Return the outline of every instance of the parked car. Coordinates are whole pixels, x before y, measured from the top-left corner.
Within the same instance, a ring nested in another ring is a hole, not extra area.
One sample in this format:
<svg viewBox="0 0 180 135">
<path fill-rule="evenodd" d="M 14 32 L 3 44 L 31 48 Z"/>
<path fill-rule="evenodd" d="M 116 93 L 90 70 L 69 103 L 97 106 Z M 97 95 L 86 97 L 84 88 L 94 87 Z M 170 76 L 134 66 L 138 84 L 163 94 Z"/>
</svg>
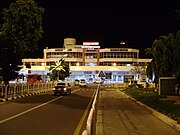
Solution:
<svg viewBox="0 0 180 135">
<path fill-rule="evenodd" d="M 79 80 L 77 78 L 74 83 L 75 86 L 79 86 Z"/>
<path fill-rule="evenodd" d="M 67 95 L 71 94 L 71 86 L 69 82 L 59 82 L 59 84 L 58 82 L 56 86 L 54 86 L 53 91 L 54 91 L 54 95 L 58 95 L 56 94 L 63 95 L 61 94 Z"/>
<path fill-rule="evenodd" d="M 81 79 L 79 83 L 79 87 L 87 87 L 87 83 L 86 83 L 85 79 Z"/>
<path fill-rule="evenodd" d="M 94 80 L 94 83 L 97 84 L 102 84 L 103 82 L 103 80 Z"/>
</svg>

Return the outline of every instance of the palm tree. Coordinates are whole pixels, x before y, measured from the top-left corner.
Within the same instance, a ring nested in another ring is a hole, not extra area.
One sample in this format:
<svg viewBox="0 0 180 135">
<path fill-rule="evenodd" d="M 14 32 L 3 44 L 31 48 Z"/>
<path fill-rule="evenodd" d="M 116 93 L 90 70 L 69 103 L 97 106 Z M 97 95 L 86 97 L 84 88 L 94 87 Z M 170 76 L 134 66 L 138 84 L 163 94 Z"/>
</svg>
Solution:
<svg viewBox="0 0 180 135">
<path fill-rule="evenodd" d="M 51 78 L 55 80 L 59 80 L 61 78 L 63 80 L 67 77 L 69 76 L 70 72 L 69 66 L 66 62 L 65 64 L 65 61 L 62 57 L 59 61 L 55 61 L 55 65 L 51 65 L 49 71 L 52 72 Z"/>
<path fill-rule="evenodd" d="M 140 74 L 138 75 L 146 76 L 146 66 L 142 66 L 139 65 L 135 66 L 134 67 L 132 70 L 131 68 L 131 72 L 135 75 Z"/>
<path fill-rule="evenodd" d="M 65 71 L 64 68 L 64 64 L 65 60 L 63 59 L 58 60 L 60 61 L 55 61 L 55 65 L 51 65 L 50 70 L 51 71 L 58 70 L 58 71 L 62 70 Z"/>
</svg>

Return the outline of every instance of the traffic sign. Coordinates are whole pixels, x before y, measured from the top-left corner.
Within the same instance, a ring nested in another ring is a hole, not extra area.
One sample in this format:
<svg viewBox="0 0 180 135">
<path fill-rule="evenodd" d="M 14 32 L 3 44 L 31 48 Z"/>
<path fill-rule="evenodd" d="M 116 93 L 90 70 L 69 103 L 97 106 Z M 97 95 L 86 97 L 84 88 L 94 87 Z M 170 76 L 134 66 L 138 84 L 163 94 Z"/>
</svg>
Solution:
<svg viewBox="0 0 180 135">
<path fill-rule="evenodd" d="M 99 75 L 97 76 L 100 77 L 105 77 L 105 75 L 103 71 L 100 71 Z"/>
</svg>

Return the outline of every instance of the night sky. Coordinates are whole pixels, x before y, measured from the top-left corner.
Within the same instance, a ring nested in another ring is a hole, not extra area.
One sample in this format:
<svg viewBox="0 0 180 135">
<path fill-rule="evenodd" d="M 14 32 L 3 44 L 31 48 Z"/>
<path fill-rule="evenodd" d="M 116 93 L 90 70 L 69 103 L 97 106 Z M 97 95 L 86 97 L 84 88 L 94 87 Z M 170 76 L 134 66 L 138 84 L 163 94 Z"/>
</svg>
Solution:
<svg viewBox="0 0 180 135">
<path fill-rule="evenodd" d="M 101 48 L 110 48 L 121 47 L 120 44 L 121 41 L 125 41 L 128 48 L 136 48 L 142 50 L 142 55 L 145 48 L 151 47 L 154 40 L 159 38 L 159 36 L 163 35 L 167 35 L 170 33 L 176 33 L 180 28 L 180 21 L 177 20 L 177 15 L 174 10 L 180 9 L 180 0 L 174 0 L 170 1 L 158 0 L 138 1 L 128 0 L 124 1 L 120 0 L 110 0 L 106 1 L 100 0 L 65 0 L 67 1 L 59 0 L 55 1 L 55 0 L 48 1 L 40 0 L 36 0 L 41 7 L 45 8 L 45 12 L 43 16 L 43 29 L 44 31 L 43 38 L 40 43 L 40 49 L 44 49 L 46 47 L 63 47 L 63 39 L 68 37 L 72 37 L 77 39 L 77 44 L 82 44 L 82 42 L 93 41 L 100 42 Z M 16 0 L 0 0 L 0 11 L 4 7 L 8 7 L 9 2 L 13 2 Z M 39 51 L 42 53 L 42 50 Z"/>
</svg>

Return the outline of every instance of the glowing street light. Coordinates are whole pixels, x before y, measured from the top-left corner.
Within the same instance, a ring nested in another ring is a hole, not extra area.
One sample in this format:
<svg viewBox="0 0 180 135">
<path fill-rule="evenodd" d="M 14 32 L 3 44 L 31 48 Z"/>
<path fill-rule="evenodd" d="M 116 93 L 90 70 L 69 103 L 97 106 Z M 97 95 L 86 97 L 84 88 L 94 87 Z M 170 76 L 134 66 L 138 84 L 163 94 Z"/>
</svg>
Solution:
<svg viewBox="0 0 180 135">
<path fill-rule="evenodd" d="M 121 41 L 120 44 L 122 47 L 126 44 L 124 41 Z"/>
</svg>

